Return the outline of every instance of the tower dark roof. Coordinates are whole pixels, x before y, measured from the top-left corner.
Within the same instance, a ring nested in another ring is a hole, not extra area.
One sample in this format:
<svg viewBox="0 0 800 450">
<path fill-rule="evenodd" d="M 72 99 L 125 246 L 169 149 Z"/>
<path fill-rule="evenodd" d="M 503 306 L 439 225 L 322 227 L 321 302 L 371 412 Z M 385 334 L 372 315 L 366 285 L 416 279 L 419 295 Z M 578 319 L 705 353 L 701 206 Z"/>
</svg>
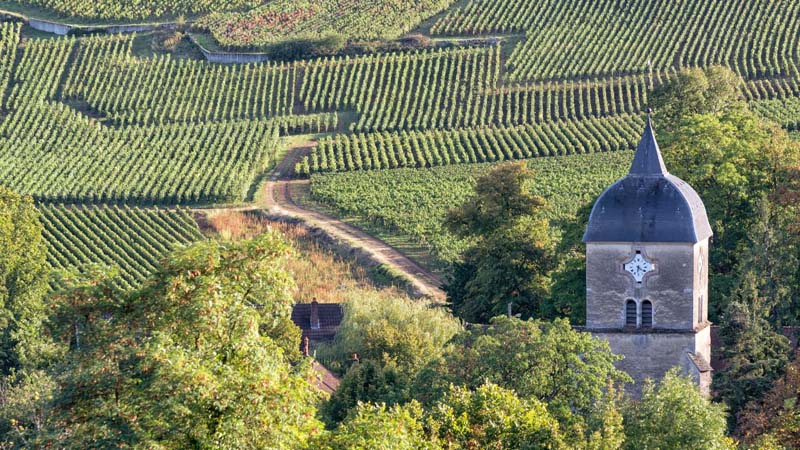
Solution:
<svg viewBox="0 0 800 450">
<path fill-rule="evenodd" d="M 628 175 L 607 188 L 597 200 L 592 210 L 587 228 L 583 238 L 583 242 L 677 242 L 696 243 L 710 237 L 712 233 L 703 202 L 691 186 L 668 172 L 662 158 L 649 116 Z"/>
</svg>

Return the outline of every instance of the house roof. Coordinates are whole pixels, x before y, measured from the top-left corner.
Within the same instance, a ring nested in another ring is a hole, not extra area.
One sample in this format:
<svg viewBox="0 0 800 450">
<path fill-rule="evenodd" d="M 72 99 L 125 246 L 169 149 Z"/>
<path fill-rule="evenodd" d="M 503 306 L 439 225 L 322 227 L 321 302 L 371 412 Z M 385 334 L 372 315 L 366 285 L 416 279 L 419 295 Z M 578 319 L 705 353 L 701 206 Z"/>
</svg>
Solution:
<svg viewBox="0 0 800 450">
<path fill-rule="evenodd" d="M 656 140 L 649 116 L 628 175 L 614 183 L 602 193 L 593 207 L 583 241 L 588 242 L 678 242 L 695 243 L 709 238 L 712 234 L 704 205 L 698 194 L 690 185 L 667 171 Z"/>
<path fill-rule="evenodd" d="M 335 304 L 317 303 L 319 327 L 312 327 L 312 307 L 313 303 L 298 303 L 294 305 L 291 316 L 291 320 L 302 330 L 302 336 L 317 341 L 331 341 L 335 336 L 343 317 L 343 310 L 341 304 Z"/>
</svg>

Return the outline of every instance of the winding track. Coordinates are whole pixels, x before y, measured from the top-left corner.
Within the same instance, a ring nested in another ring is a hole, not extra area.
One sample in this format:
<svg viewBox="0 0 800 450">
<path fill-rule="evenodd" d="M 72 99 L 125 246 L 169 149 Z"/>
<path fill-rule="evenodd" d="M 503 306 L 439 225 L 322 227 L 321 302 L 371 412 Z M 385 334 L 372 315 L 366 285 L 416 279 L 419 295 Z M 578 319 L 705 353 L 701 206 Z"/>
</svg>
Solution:
<svg viewBox="0 0 800 450">
<path fill-rule="evenodd" d="M 297 204 L 291 197 L 290 185 L 308 184 L 308 180 L 293 180 L 292 176 L 295 164 L 314 147 L 313 143 L 290 148 L 279 165 L 275 169 L 266 185 L 264 199 L 269 212 L 277 215 L 300 218 L 310 225 L 318 227 L 334 237 L 344 241 L 355 247 L 361 248 L 371 254 L 379 262 L 404 273 L 417 290 L 426 296 L 442 302 L 447 297 L 442 288 L 442 279 L 419 265 L 388 244 L 347 223 L 328 215 Z"/>
</svg>

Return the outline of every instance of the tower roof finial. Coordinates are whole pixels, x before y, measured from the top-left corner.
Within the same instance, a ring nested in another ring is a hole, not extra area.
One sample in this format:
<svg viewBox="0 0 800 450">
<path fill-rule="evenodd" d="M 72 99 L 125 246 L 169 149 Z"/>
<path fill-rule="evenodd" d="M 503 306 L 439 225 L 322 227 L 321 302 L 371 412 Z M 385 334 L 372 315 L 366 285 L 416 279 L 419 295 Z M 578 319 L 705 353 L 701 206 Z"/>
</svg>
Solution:
<svg viewBox="0 0 800 450">
<path fill-rule="evenodd" d="M 629 175 L 634 176 L 664 176 L 668 174 L 659 149 L 652 126 L 652 109 L 648 107 L 647 112 L 647 117 L 643 135 L 638 145 L 634 159 L 630 170 Z"/>
</svg>

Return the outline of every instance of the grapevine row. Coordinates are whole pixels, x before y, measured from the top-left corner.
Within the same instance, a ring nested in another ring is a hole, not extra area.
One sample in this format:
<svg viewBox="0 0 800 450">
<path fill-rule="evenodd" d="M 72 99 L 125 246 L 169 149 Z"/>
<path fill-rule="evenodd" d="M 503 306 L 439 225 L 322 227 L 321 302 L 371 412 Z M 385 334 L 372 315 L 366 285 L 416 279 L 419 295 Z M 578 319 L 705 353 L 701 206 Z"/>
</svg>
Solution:
<svg viewBox="0 0 800 450">
<path fill-rule="evenodd" d="M 186 210 L 166 210 L 108 206 L 72 207 L 61 205 L 40 205 L 39 210 L 44 229 L 44 236 L 48 246 L 48 263 L 55 269 L 84 269 L 92 263 L 119 269 L 119 286 L 126 288 L 135 287 L 157 269 L 159 261 L 178 245 L 185 244 L 204 239 L 194 220 Z"/>
<path fill-rule="evenodd" d="M 491 164 L 473 164 L 420 169 L 402 169 L 386 171 L 364 171 L 316 174 L 311 177 L 311 192 L 314 199 L 347 217 L 356 217 L 383 230 L 393 230 L 430 249 L 433 254 L 444 260 L 456 258 L 465 245 L 440 226 L 448 209 L 456 207 L 472 194 L 476 179 L 490 168 Z M 532 159 L 527 162 L 535 174 L 531 192 L 547 199 L 546 215 L 555 226 L 575 215 L 578 209 L 595 198 L 606 187 L 625 174 L 631 163 L 633 152 L 624 151 Z"/>
<path fill-rule="evenodd" d="M 93 109 L 120 125 L 257 119 L 292 114 L 297 73 L 295 64 L 274 63 L 235 65 L 221 65 L 187 59 L 174 59 L 167 55 L 144 58 L 135 57 L 131 52 L 134 36 L 115 36 L 111 37 L 89 37 L 81 40 L 74 68 L 70 72 L 63 90 L 64 99 L 83 100 Z"/>
<path fill-rule="evenodd" d="M 788 98 L 758 101 L 750 103 L 751 109 L 765 118 L 773 121 L 779 124 L 783 127 L 795 131 L 800 130 L 800 100 L 796 97 L 786 97 Z"/>
<path fill-rule="evenodd" d="M 258 0 L 153 0 L 141 1 L 119 0 L 10 0 L 22 4 L 30 4 L 53 10 L 62 15 L 82 18 L 116 20 L 132 20 L 186 14 L 193 14 L 224 10 L 231 10 L 246 7 L 254 7 L 262 2 Z"/>
<path fill-rule="evenodd" d="M 433 26 L 432 34 L 449 34 L 525 33 L 525 40 L 517 46 L 508 60 L 507 69 L 512 80 L 562 79 L 645 71 L 649 68 L 664 70 L 671 67 L 702 66 L 721 64 L 732 68 L 748 79 L 790 74 L 796 71 L 800 30 L 800 2 L 796 0 L 702 0 L 688 1 L 660 0 L 548 0 L 532 2 L 527 0 L 472 0 L 464 6 L 452 9 Z"/>
<path fill-rule="evenodd" d="M 359 113 L 359 120 L 350 127 L 354 131 L 370 131 L 396 129 L 416 129 L 464 127 L 482 124 L 482 113 L 489 108 L 486 91 L 498 84 L 500 47 L 429 50 L 419 52 L 382 54 L 349 58 L 325 58 L 308 61 L 300 90 L 300 99 L 307 111 L 353 110 Z"/>
<path fill-rule="evenodd" d="M 430 167 L 454 164 L 488 162 L 580 153 L 590 153 L 630 149 L 634 147 L 638 139 L 642 122 L 637 116 L 619 116 L 612 118 L 557 122 L 540 125 L 529 125 L 507 128 L 487 128 L 444 131 L 440 130 L 421 132 L 379 133 L 342 135 L 322 140 L 309 157 L 300 162 L 295 171 L 301 174 L 342 171 Z"/>
<path fill-rule="evenodd" d="M 10 110 L 0 123 L 0 183 L 21 193 L 31 195 L 43 202 L 173 204 L 238 201 L 244 198 L 256 176 L 265 169 L 278 144 L 278 127 L 270 120 L 235 121 L 205 124 L 182 123 L 152 126 L 109 127 L 78 112 L 66 104 L 53 101 L 75 42 L 71 37 L 61 39 L 28 41 L 12 78 L 13 87 L 9 99 Z"/>
</svg>

